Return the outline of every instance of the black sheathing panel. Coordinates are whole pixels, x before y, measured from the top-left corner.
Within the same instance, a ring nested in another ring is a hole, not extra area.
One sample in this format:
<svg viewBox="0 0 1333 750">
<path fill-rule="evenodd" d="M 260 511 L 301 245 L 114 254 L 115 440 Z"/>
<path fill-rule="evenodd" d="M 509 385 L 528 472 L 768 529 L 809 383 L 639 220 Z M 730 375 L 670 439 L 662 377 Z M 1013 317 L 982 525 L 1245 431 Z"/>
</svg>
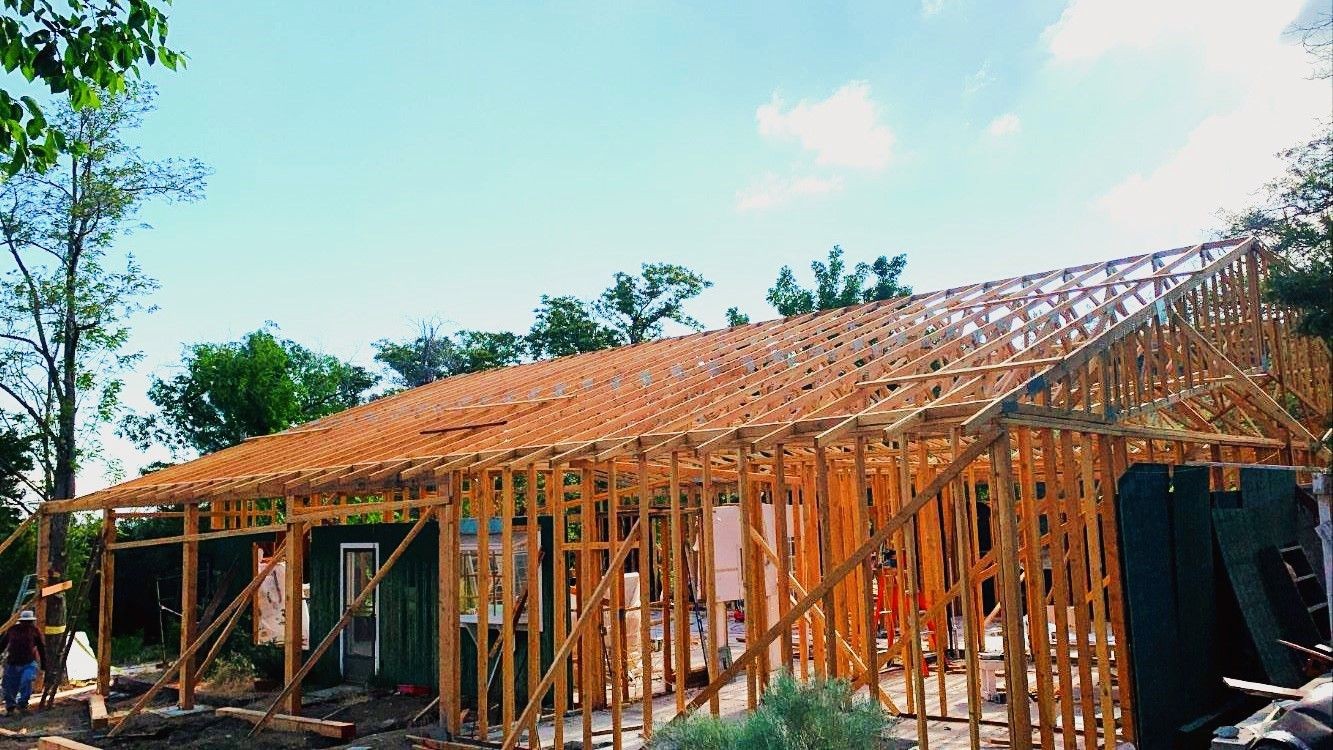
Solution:
<svg viewBox="0 0 1333 750">
<path fill-rule="evenodd" d="M 1129 637 L 1132 679 L 1134 683 L 1136 733 L 1140 750 L 1167 750 L 1174 747 L 1175 728 L 1182 723 L 1181 677 L 1176 598 L 1176 574 L 1172 553 L 1174 543 L 1169 506 L 1170 469 L 1162 464 L 1133 464 L 1119 480 L 1116 501 L 1117 520 L 1120 543 L 1121 576 L 1127 633 Z"/>
<path fill-rule="evenodd" d="M 1174 557 L 1178 656 L 1181 709 L 1187 717 L 1195 717 L 1212 712 L 1220 696 L 1221 676 L 1217 671 L 1217 611 L 1215 599 L 1215 577 L 1208 469 L 1203 467 L 1177 467 L 1173 470 L 1170 506 Z"/>
<path fill-rule="evenodd" d="M 1244 507 L 1255 507 L 1277 503 L 1285 505 L 1293 501 L 1296 485 L 1294 472 L 1285 469 L 1241 468 L 1240 473 L 1240 491 Z"/>
</svg>

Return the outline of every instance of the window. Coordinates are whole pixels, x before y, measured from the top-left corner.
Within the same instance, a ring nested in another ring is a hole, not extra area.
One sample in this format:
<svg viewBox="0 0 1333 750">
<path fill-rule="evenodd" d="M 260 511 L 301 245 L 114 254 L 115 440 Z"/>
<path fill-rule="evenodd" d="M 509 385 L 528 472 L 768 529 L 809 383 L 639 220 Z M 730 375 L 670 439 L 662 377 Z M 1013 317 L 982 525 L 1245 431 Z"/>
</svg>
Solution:
<svg viewBox="0 0 1333 750">
<path fill-rule="evenodd" d="M 481 585 L 477 537 L 464 534 L 460 540 L 460 568 L 459 603 L 460 619 L 465 622 L 477 623 Z M 502 621 L 505 593 L 502 587 L 503 564 L 502 547 L 498 534 L 490 534 L 487 575 L 490 579 L 490 594 L 488 604 L 488 624 L 497 628 Z M 516 534 L 514 540 L 514 567 L 510 595 L 516 600 L 526 585 L 529 556 L 526 540 Z M 535 614 L 540 623 L 541 603 L 540 578 L 538 591 L 528 593 L 523 611 L 518 618 L 518 627 L 525 627 L 530 614 Z"/>
</svg>

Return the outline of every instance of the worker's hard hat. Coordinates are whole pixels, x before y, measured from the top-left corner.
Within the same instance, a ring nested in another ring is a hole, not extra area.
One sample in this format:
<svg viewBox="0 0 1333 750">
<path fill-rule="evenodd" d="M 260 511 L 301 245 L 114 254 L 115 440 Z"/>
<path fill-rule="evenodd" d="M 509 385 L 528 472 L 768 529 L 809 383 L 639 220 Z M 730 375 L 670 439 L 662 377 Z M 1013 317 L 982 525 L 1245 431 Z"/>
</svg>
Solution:
<svg viewBox="0 0 1333 750">
<path fill-rule="evenodd" d="M 36 618 L 35 613 L 31 610 L 22 610 L 17 621 L 24 622 L 35 622 Z"/>
</svg>

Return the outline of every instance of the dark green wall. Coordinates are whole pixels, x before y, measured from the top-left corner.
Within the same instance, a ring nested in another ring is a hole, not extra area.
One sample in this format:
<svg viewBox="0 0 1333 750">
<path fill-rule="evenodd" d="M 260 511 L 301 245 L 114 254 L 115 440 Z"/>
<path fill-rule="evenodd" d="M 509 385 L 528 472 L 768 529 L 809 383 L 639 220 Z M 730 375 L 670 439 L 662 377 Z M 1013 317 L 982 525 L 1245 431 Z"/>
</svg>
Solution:
<svg viewBox="0 0 1333 750">
<path fill-rule="evenodd" d="M 379 681 L 390 684 L 411 683 L 437 688 L 437 605 L 438 525 L 431 521 L 409 546 L 378 588 L 380 655 Z M 312 530 L 307 561 L 307 579 L 310 584 L 310 641 L 315 644 L 332 628 L 342 613 L 339 597 L 339 546 L 344 543 L 378 543 L 381 562 L 387 559 L 407 534 L 411 523 L 320 526 Z M 541 564 L 543 603 L 542 666 L 549 665 L 553 651 L 552 562 L 547 554 Z M 460 634 L 463 705 L 476 704 L 476 653 L 471 634 Z M 332 684 L 341 680 L 338 670 L 338 644 L 334 645 L 310 674 L 311 683 Z M 515 638 L 517 682 L 513 687 L 520 701 L 526 701 L 526 637 Z M 550 549 L 551 537 L 549 518 L 539 520 L 540 541 L 544 549 Z M 498 702 L 503 687 L 498 675 L 492 685 L 492 703 Z M 491 629 L 491 639 L 498 637 L 498 626 Z"/>
</svg>

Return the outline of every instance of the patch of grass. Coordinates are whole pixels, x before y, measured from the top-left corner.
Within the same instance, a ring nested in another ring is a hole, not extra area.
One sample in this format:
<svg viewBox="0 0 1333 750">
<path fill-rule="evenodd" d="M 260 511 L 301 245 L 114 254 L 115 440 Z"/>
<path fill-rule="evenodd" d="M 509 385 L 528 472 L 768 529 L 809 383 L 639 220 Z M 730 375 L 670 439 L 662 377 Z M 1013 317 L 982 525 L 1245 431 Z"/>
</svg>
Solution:
<svg viewBox="0 0 1333 750">
<path fill-rule="evenodd" d="M 838 748 L 869 750 L 881 746 L 883 732 L 893 723 L 882 707 L 867 700 L 854 698 L 849 682 L 839 680 L 814 680 L 802 683 L 784 672 L 771 683 L 756 711 L 741 719 L 724 720 L 705 714 L 696 714 L 663 727 L 656 732 L 649 746 L 652 750 L 820 750 Z"/>
<path fill-rule="evenodd" d="M 211 689 L 216 692 L 229 693 L 242 693 L 253 689 L 255 673 L 254 665 L 245 654 L 232 652 L 220 654 L 210 667 L 207 677 Z"/>
</svg>

